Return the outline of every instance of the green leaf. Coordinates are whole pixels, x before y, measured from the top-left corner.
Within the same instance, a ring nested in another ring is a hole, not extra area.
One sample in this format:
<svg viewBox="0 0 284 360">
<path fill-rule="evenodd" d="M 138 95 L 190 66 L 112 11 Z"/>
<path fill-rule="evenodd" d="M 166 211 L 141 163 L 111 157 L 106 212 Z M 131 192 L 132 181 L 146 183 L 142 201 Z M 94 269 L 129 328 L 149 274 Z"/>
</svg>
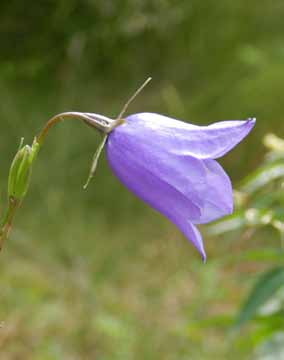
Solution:
<svg viewBox="0 0 284 360">
<path fill-rule="evenodd" d="M 260 167 L 257 171 L 256 171 L 244 179 L 245 180 L 241 183 L 241 187 L 240 190 L 245 192 L 248 193 L 252 193 L 260 189 L 269 183 L 284 176 L 284 164 L 282 163 L 275 163 L 273 164 Z"/>
<path fill-rule="evenodd" d="M 216 222 L 211 225 L 206 226 L 207 233 L 214 236 L 222 234 L 230 231 L 237 230 L 244 227 L 246 224 L 245 216 L 243 210 L 232 215 L 228 216 L 223 219 Z"/>
<path fill-rule="evenodd" d="M 272 223 L 275 219 L 273 210 L 268 209 L 249 208 L 246 210 L 239 211 L 232 215 L 228 216 L 223 219 L 219 220 L 213 224 L 207 226 L 207 230 L 208 234 L 215 236 L 228 232 L 244 228 L 246 226 L 250 227 L 254 226 L 264 226 Z"/>
<path fill-rule="evenodd" d="M 270 270 L 261 275 L 252 290 L 246 301 L 242 307 L 238 315 L 235 323 L 235 327 L 239 327 L 254 317 L 257 313 L 260 307 L 266 303 L 280 288 L 284 286 L 284 267 L 277 267 Z"/>
<path fill-rule="evenodd" d="M 281 187 L 277 187 L 274 191 L 273 188 L 271 191 L 267 192 L 261 194 L 261 196 L 256 196 L 253 200 L 253 206 L 262 208 L 264 207 L 269 208 L 276 205 L 281 204 L 284 202 L 284 193 L 282 188 Z"/>
</svg>

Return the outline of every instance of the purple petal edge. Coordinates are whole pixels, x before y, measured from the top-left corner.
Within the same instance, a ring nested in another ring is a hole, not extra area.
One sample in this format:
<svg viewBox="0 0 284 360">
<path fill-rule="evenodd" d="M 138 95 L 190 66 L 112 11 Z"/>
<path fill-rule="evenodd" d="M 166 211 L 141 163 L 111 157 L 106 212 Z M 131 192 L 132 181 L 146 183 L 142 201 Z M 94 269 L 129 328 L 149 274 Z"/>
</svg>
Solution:
<svg viewBox="0 0 284 360">
<path fill-rule="evenodd" d="M 175 139 L 180 145 L 172 150 L 176 155 L 187 155 L 203 159 L 216 159 L 221 157 L 231 150 L 247 136 L 255 124 L 256 119 L 252 118 L 245 120 L 232 120 L 216 122 L 207 126 L 198 126 L 185 122 L 170 118 L 166 116 L 154 113 L 139 113 L 128 116 L 126 120 L 129 132 L 134 131 L 143 131 L 146 138 L 152 139 L 153 144 L 162 145 L 167 149 Z"/>
<path fill-rule="evenodd" d="M 203 243 L 202 237 L 198 228 L 189 221 L 187 221 L 183 219 L 183 221 L 176 221 L 174 222 L 178 227 L 187 239 L 188 240 L 192 243 L 197 250 L 201 256 L 203 263 L 207 262 L 206 261 L 206 254 Z"/>
</svg>

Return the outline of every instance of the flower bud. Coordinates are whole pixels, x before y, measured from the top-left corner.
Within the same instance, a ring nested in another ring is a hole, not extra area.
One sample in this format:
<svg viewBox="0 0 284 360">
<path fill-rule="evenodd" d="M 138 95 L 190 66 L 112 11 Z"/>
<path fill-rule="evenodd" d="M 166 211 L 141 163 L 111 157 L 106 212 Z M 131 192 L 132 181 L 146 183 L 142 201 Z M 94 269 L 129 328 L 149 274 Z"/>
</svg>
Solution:
<svg viewBox="0 0 284 360">
<path fill-rule="evenodd" d="M 37 151 L 37 145 L 33 143 L 33 146 L 25 145 L 19 150 L 15 156 L 13 161 L 9 172 L 8 185 L 8 196 L 13 198 L 19 200 L 23 199 L 28 189 L 31 172 L 31 166 L 34 158 Z"/>
</svg>

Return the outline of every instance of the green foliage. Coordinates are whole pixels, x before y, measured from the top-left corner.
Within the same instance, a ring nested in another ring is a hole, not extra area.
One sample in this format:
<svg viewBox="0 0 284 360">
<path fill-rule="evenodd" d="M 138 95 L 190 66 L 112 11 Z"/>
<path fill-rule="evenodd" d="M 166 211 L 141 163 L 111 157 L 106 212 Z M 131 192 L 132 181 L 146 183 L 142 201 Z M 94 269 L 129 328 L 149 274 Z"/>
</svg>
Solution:
<svg viewBox="0 0 284 360">
<path fill-rule="evenodd" d="M 238 259 L 256 261 L 265 263 L 273 261 L 274 265 L 260 274 L 238 313 L 233 326 L 239 330 L 242 326 L 253 323 L 256 328 L 251 334 L 248 339 L 240 341 L 242 347 L 252 343 L 262 353 L 266 353 L 273 359 L 283 354 L 284 348 L 277 346 L 271 346 L 278 335 L 282 336 L 284 327 L 284 269 L 283 265 L 284 253 L 284 232 L 283 211 L 284 197 L 283 191 L 284 171 L 283 161 L 284 157 L 284 140 L 270 133 L 264 138 L 264 143 L 270 150 L 266 156 L 264 164 L 260 164 L 257 170 L 248 175 L 240 184 L 239 189 L 235 194 L 238 210 L 232 215 L 208 227 L 209 233 L 215 236 L 234 231 L 249 229 L 255 231 L 269 226 L 277 230 L 281 243 L 278 247 L 274 239 L 274 248 L 267 248 L 259 249 L 242 254 Z M 230 261 L 235 261 L 233 256 Z"/>
<path fill-rule="evenodd" d="M 279 231 L 281 238 L 284 233 L 284 224 L 283 219 L 284 211 L 282 206 L 284 199 L 284 194 L 282 188 L 284 173 L 284 167 L 283 163 L 284 157 L 284 151 L 280 152 L 279 150 L 271 150 L 267 155 L 264 164 L 262 164 L 253 172 L 240 182 L 239 190 L 235 192 L 235 200 L 237 208 L 232 215 L 223 219 L 208 227 L 209 233 L 216 235 L 226 232 L 242 228 L 255 227 L 261 227 L 270 225 Z"/>
<path fill-rule="evenodd" d="M 236 195 L 237 208 L 233 216 L 211 226 L 206 241 L 209 258 L 206 265 L 201 265 L 199 259 L 174 227 L 128 193 L 111 174 L 105 162 L 101 161 L 94 181 L 86 192 L 82 190 L 91 157 L 99 141 L 97 134 L 76 123 L 60 125 L 51 133 L 34 167 L 32 185 L 5 250 L 0 258 L 1 299 L 0 304 L 0 358 L 7 360 L 25 359 L 58 360 L 68 359 L 129 360 L 133 359 L 200 360 L 254 359 L 256 347 L 280 348 L 283 339 L 279 334 L 283 317 L 281 296 L 275 293 L 264 306 L 272 306 L 272 313 L 263 313 L 263 305 L 255 310 L 255 315 L 241 330 L 246 336 L 232 338 L 230 331 L 235 318 L 236 307 L 243 302 L 245 294 L 262 273 L 283 266 L 283 252 L 278 244 L 283 232 L 283 140 L 270 135 L 264 140 L 271 151 L 264 162 L 260 139 L 268 132 L 282 133 L 284 129 L 282 100 L 284 71 L 283 26 L 284 2 L 268 0 L 260 1 L 140 0 L 96 1 L 61 0 L 44 2 L 18 1 L 0 1 L 1 46 L 0 69 L 0 120 L 1 210 L 4 204 L 7 174 L 17 142 L 22 135 L 29 143 L 50 116 L 68 110 L 95 112 L 115 117 L 125 101 L 138 85 L 149 76 L 154 76 L 151 85 L 131 106 L 129 113 L 145 111 L 158 112 L 199 124 L 228 119 L 244 119 L 250 116 L 257 117 L 257 126 L 245 142 L 222 160 L 235 186 L 242 177 Z M 258 166 L 257 173 L 245 176 Z"/>
<path fill-rule="evenodd" d="M 274 294 L 282 288 L 284 289 L 284 268 L 282 267 L 269 269 L 259 277 L 257 282 L 249 295 L 240 312 L 236 321 L 236 326 L 238 327 L 244 324 L 253 318 L 258 312 L 261 306 L 265 304 L 271 298 L 276 295 Z M 284 325 L 284 319 L 283 322 Z"/>
</svg>

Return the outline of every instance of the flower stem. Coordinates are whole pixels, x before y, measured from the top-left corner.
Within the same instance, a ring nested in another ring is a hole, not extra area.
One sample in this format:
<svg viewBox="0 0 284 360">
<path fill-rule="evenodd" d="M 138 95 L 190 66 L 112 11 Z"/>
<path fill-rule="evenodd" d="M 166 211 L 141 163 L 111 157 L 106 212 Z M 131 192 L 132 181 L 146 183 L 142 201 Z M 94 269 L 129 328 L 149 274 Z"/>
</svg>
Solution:
<svg viewBox="0 0 284 360">
<path fill-rule="evenodd" d="M 101 115 L 89 113 L 73 112 L 65 112 L 56 115 L 51 118 L 45 125 L 39 134 L 36 138 L 37 143 L 41 146 L 43 143 L 50 128 L 59 122 L 68 119 L 74 119 L 83 120 L 87 124 L 106 134 L 112 131 L 114 127 L 115 127 L 125 122 L 121 119 L 114 120 Z"/>
<path fill-rule="evenodd" d="M 8 207 L 1 225 L 0 236 L 0 251 L 1 251 L 6 238 L 8 237 L 16 211 L 19 207 L 21 203 L 20 201 L 12 197 L 10 197 L 8 203 Z"/>
<path fill-rule="evenodd" d="M 53 126 L 57 123 L 66 119 L 75 118 L 82 120 L 82 116 L 84 120 L 86 118 L 81 114 L 77 112 L 64 112 L 66 113 L 61 113 L 54 116 L 50 119 L 47 122 L 37 137 L 37 141 L 41 146 L 44 141 L 48 132 L 52 126 Z"/>
<path fill-rule="evenodd" d="M 28 188 L 29 182 L 29 173 L 33 162 L 37 156 L 39 150 L 43 144 L 46 137 L 50 129 L 59 122 L 66 119 L 77 119 L 83 121 L 88 125 L 98 130 L 103 133 L 103 139 L 94 158 L 90 173 L 86 186 L 93 176 L 96 168 L 99 156 L 103 149 L 108 135 L 116 126 L 120 125 L 125 121 L 122 119 L 118 119 L 114 120 L 99 114 L 75 112 L 65 112 L 56 115 L 49 119 L 41 131 L 35 139 L 31 147 L 27 145 L 23 147 L 23 139 L 22 141 L 10 169 L 10 179 L 8 183 L 8 205 L 2 221 L 0 224 L 0 251 L 1 251 L 6 238 L 8 237 L 16 211 L 19 208 Z"/>
</svg>

